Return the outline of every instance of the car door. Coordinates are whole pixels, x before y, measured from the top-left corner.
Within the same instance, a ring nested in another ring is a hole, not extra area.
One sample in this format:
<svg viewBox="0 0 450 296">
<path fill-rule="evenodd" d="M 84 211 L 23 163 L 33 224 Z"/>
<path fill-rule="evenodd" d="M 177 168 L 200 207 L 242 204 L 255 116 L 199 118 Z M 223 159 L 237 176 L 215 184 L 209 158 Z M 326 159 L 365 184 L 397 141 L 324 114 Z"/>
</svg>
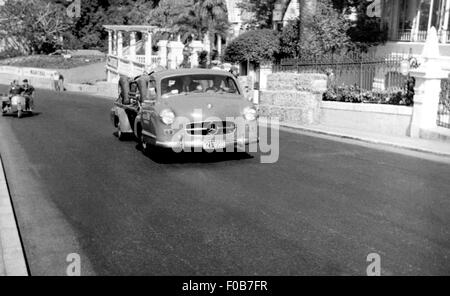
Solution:
<svg viewBox="0 0 450 296">
<path fill-rule="evenodd" d="M 150 77 L 147 97 L 143 99 L 142 106 L 142 116 L 141 116 L 143 132 L 146 136 L 156 139 L 156 132 L 154 123 L 157 118 L 157 113 L 155 109 L 157 100 L 157 85 L 154 77 Z"/>
</svg>

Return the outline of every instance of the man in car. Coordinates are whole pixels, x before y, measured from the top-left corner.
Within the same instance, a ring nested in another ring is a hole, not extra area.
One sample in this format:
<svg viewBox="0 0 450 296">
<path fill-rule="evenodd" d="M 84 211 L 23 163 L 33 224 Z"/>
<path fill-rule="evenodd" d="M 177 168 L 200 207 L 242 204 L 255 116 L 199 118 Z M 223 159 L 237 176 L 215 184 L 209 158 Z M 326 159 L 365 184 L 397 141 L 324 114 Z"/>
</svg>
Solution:
<svg viewBox="0 0 450 296">
<path fill-rule="evenodd" d="M 22 87 L 23 91 L 22 95 L 25 97 L 26 103 L 26 109 L 32 110 L 34 106 L 34 102 L 33 98 L 35 89 L 34 88 L 32 85 L 31 86 L 26 78 L 24 81 L 23 79 L 23 85 Z"/>
</svg>

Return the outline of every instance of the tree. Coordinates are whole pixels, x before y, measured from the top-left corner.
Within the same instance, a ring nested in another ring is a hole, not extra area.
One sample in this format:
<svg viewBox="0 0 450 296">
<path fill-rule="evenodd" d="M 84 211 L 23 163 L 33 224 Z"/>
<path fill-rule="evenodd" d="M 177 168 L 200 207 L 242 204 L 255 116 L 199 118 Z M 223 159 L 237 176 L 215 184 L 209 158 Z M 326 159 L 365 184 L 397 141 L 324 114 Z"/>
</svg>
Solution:
<svg viewBox="0 0 450 296">
<path fill-rule="evenodd" d="M 74 19 L 74 24 L 70 31 L 65 33 L 65 42 L 71 48 L 106 48 L 107 33 L 102 26 L 106 24 L 119 25 L 142 25 L 149 24 L 149 16 L 152 10 L 159 1 L 153 0 L 92 0 L 81 2 L 81 16 Z M 60 1 L 67 7 L 71 3 L 64 0 L 53 0 Z"/>
<path fill-rule="evenodd" d="M 277 0 L 249 0 L 245 1 L 238 2 L 238 7 L 243 10 L 253 15 L 253 17 L 249 19 L 246 23 L 250 29 L 263 29 L 267 28 L 271 29 L 273 26 L 273 13 Z"/>
<path fill-rule="evenodd" d="M 249 62 L 257 64 L 268 60 L 272 60 L 279 52 L 280 48 L 279 39 L 276 31 L 265 29 L 260 30 L 253 30 L 244 33 L 232 41 L 225 49 L 224 59 L 228 62 L 236 63 Z"/>
<path fill-rule="evenodd" d="M 386 26 L 382 23 L 382 19 L 379 17 L 372 17 L 368 16 L 367 12 L 369 5 L 371 5 L 373 1 L 361 0 L 333 0 L 334 7 L 347 16 L 352 13 L 356 13 L 356 17 L 349 28 L 348 33 L 353 42 L 362 49 L 367 49 L 367 47 L 374 46 L 387 41 L 387 33 Z"/>
<path fill-rule="evenodd" d="M 354 5 L 356 12 L 356 20 L 349 29 L 348 33 L 353 42 L 361 48 L 366 51 L 367 47 L 378 45 L 387 41 L 387 33 L 386 26 L 382 23 L 382 19 L 378 17 L 371 17 L 367 15 L 367 9 L 371 2 L 365 1 L 354 1 L 353 5 Z"/>
<path fill-rule="evenodd" d="M 28 53 L 49 53 L 62 46 L 61 41 L 61 36 L 70 28 L 71 24 L 70 18 L 66 17 L 64 6 L 43 0 L 31 0 L 27 1 L 15 0 L 7 0 L 3 6 L 0 6 L 0 16 L 2 28 L 0 32 L 0 38 L 8 38 L 13 40 Z"/>
<path fill-rule="evenodd" d="M 280 39 L 280 53 L 279 57 L 294 57 L 318 55 L 336 52 L 340 50 L 344 50 L 352 46 L 351 38 L 346 34 L 351 24 L 344 16 L 335 10 L 329 0 L 320 0 L 315 3 L 314 9 L 314 13 L 304 13 L 302 17 L 290 22 L 283 30 Z"/>
<path fill-rule="evenodd" d="M 192 5 L 175 21 L 176 29 L 181 32 L 187 34 L 194 34 L 197 39 L 203 39 L 207 33 L 209 36 L 210 40 L 214 40 L 215 33 L 225 37 L 228 31 L 229 25 L 226 4 L 224 0 L 193 0 Z"/>
</svg>

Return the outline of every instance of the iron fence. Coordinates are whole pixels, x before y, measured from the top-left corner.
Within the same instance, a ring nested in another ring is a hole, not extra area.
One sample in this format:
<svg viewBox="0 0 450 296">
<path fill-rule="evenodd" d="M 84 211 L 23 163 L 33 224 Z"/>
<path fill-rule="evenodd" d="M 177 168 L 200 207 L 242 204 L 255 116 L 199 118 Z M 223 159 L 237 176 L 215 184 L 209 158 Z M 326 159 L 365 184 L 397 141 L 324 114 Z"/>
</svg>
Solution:
<svg viewBox="0 0 450 296">
<path fill-rule="evenodd" d="M 375 89 L 381 89 L 389 91 L 399 91 L 404 90 L 408 77 L 401 74 L 402 61 L 413 59 L 409 55 L 399 54 L 379 57 L 372 54 L 351 53 L 344 55 L 324 55 L 298 59 L 284 59 L 274 63 L 273 72 L 323 73 L 329 76 L 329 85 L 340 86 L 351 86 L 363 92 Z"/>
<path fill-rule="evenodd" d="M 437 125 L 441 127 L 448 128 L 450 129 L 450 83 L 449 79 L 443 79 L 441 85 L 441 94 L 438 109 Z"/>
</svg>

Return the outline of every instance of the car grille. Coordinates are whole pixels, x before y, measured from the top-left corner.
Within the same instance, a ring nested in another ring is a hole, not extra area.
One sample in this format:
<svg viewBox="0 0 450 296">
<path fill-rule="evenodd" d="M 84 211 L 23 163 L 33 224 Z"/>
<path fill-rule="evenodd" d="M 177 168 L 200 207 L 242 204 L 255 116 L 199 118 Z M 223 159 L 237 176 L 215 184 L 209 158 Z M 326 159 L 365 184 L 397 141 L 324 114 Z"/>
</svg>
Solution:
<svg viewBox="0 0 450 296">
<path fill-rule="evenodd" d="M 211 122 L 207 122 L 191 123 L 186 125 L 186 132 L 191 135 L 201 135 L 205 136 L 210 135 L 225 135 L 234 133 L 236 129 L 235 123 L 227 121 L 215 121 Z"/>
</svg>

